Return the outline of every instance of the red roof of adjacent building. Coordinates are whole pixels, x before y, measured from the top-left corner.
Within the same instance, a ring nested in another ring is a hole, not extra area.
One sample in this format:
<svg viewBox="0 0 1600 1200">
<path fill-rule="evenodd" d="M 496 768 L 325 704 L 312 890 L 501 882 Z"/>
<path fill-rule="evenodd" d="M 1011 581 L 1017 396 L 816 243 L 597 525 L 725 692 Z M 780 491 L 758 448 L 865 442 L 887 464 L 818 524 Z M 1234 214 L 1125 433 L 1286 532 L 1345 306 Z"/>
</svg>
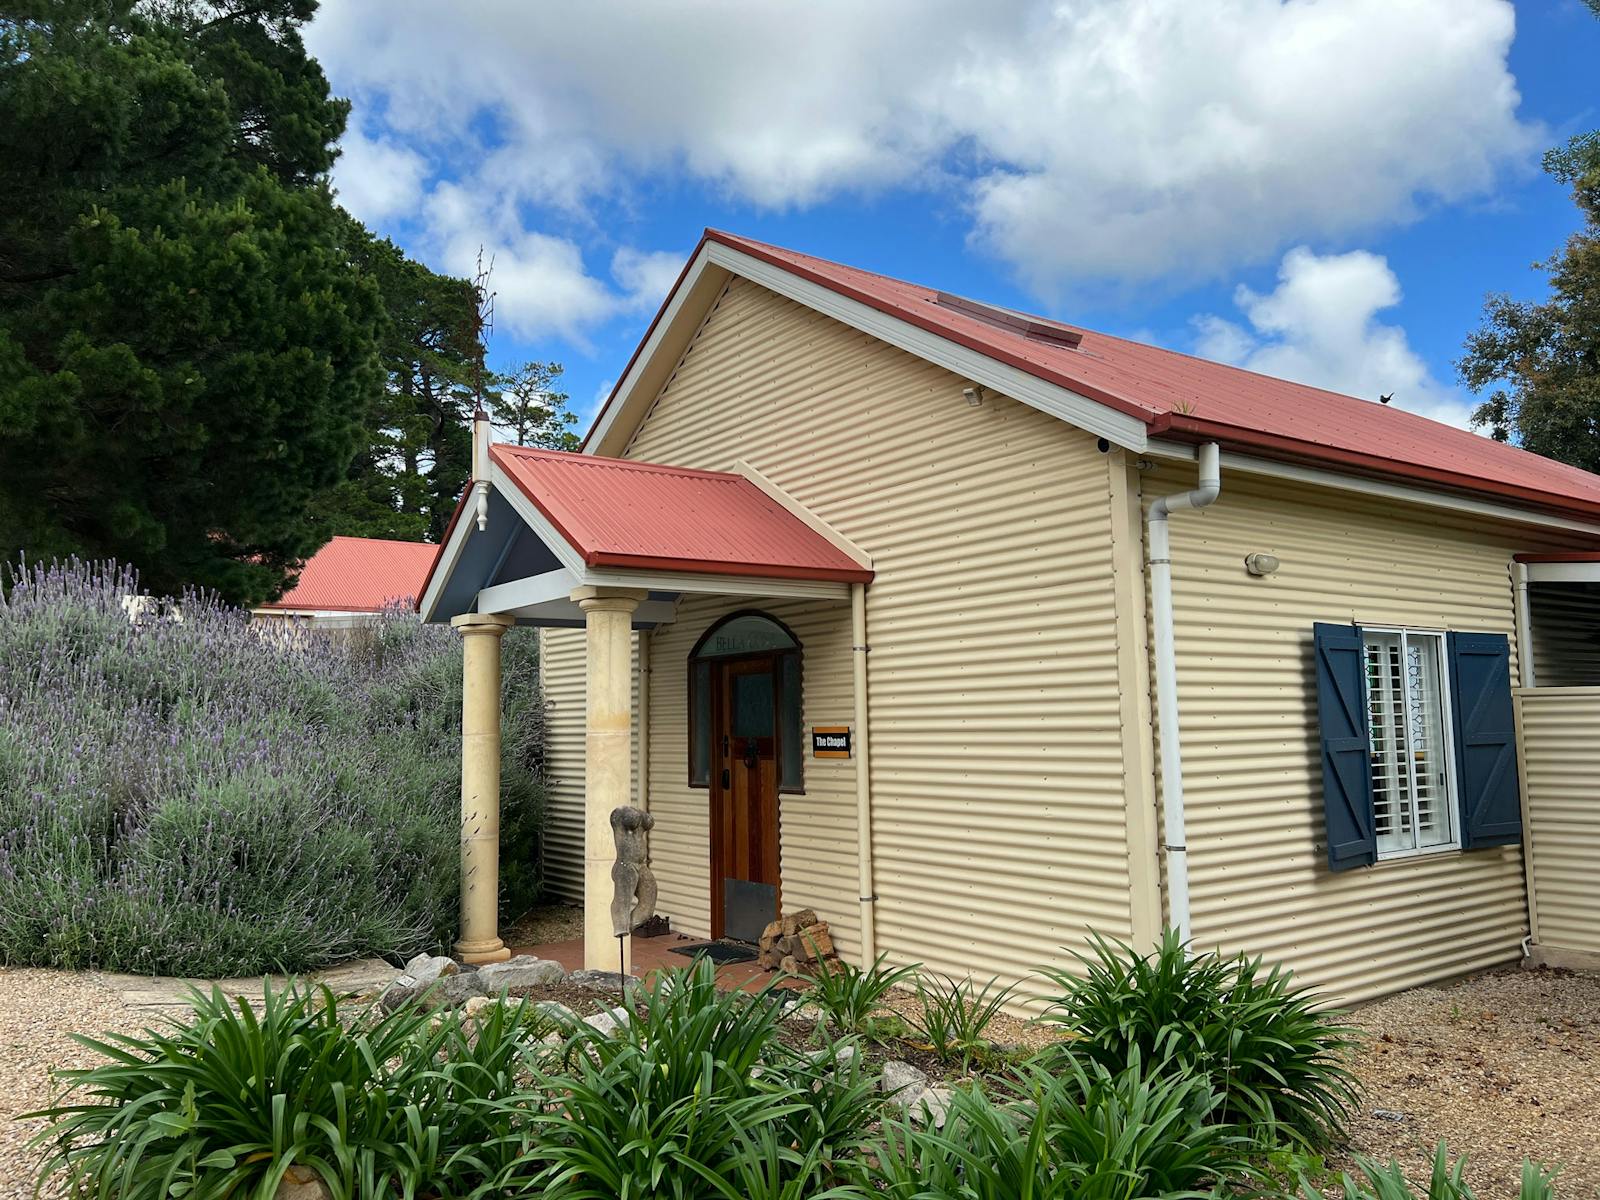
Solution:
<svg viewBox="0 0 1600 1200">
<path fill-rule="evenodd" d="M 592 568 L 646 569 L 730 575 L 854 582 L 869 582 L 873 573 L 743 476 L 664 466 L 650 463 L 498 444 L 491 447 L 491 458 Z"/>
<path fill-rule="evenodd" d="M 259 606 L 266 609 L 337 612 L 379 612 L 388 604 L 414 602 L 420 595 L 439 548 L 434 544 L 340 536 L 335 536 L 305 563 L 296 586 L 277 600 Z"/>
<path fill-rule="evenodd" d="M 1215 441 L 1232 450 L 1467 491 L 1592 517 L 1600 514 L 1600 476 L 1399 409 L 1056 322 L 993 310 L 985 320 L 971 305 L 932 289 L 719 231 L 707 230 L 703 239 L 722 244 L 1144 422 L 1151 436 L 1190 442 Z"/>
</svg>

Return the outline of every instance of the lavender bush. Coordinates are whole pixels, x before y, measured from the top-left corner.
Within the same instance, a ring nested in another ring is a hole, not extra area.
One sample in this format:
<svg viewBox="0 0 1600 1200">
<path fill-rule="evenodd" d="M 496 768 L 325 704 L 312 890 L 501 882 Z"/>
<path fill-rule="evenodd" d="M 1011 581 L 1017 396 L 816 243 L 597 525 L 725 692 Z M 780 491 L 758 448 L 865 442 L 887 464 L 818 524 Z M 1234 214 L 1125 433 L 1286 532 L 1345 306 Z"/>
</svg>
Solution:
<svg viewBox="0 0 1600 1200">
<path fill-rule="evenodd" d="M 18 570 L 0 599 L 0 959 L 8 963 L 209 976 L 305 970 L 363 953 L 403 956 L 441 944 L 453 931 L 457 907 L 461 650 L 455 634 L 396 610 L 361 632 L 270 636 L 245 613 L 196 594 L 131 621 L 124 599 L 139 592 L 135 574 L 110 565 L 74 563 Z M 540 882 L 543 722 L 533 637 L 516 631 L 504 638 L 506 713 L 502 840 L 506 907 L 532 903 Z"/>
</svg>

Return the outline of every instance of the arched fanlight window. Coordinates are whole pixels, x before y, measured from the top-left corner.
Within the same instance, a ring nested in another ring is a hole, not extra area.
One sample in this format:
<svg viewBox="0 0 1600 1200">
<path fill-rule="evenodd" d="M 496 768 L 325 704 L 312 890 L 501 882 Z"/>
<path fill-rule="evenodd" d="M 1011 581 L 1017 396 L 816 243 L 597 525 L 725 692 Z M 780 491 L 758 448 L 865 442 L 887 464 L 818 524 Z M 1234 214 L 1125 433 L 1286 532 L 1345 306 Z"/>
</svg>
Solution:
<svg viewBox="0 0 1600 1200">
<path fill-rule="evenodd" d="M 717 665 L 737 661 L 770 661 L 771 688 L 747 689 L 748 701 L 741 703 L 738 696 L 728 697 L 734 706 L 729 719 L 770 728 L 777 749 L 779 790 L 786 793 L 803 793 L 803 739 L 801 644 L 789 629 L 777 619 L 753 610 L 733 613 L 713 624 L 696 644 L 689 658 L 689 786 L 710 787 L 714 736 L 725 673 Z"/>
</svg>

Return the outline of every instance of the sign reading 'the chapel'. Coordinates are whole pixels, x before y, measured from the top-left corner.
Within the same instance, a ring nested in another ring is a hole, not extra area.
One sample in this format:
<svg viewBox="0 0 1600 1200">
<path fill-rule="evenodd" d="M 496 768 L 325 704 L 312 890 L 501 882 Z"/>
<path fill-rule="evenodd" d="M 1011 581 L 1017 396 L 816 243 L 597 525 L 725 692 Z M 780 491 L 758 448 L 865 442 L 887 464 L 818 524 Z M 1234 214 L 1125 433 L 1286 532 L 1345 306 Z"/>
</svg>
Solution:
<svg viewBox="0 0 1600 1200">
<path fill-rule="evenodd" d="M 812 734 L 813 756 L 817 758 L 849 758 L 851 754 L 851 732 L 849 726 L 831 726 L 829 727 L 813 727 Z"/>
</svg>

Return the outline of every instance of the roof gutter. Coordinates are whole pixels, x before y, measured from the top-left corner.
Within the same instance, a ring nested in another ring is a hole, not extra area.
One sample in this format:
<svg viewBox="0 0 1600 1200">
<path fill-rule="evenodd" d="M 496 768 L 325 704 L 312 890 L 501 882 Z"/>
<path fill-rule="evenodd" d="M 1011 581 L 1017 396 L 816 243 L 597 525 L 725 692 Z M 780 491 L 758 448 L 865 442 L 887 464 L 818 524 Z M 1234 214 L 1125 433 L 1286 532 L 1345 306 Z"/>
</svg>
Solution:
<svg viewBox="0 0 1600 1200">
<path fill-rule="evenodd" d="M 1198 449 L 1198 486 L 1188 491 L 1159 498 L 1151 505 L 1146 521 L 1154 642 L 1157 711 L 1160 753 L 1159 776 L 1164 825 L 1169 924 L 1185 944 L 1192 938 L 1190 913 L 1183 785 L 1176 670 L 1169 517 L 1173 511 L 1204 508 L 1215 502 L 1221 490 L 1219 445 L 1208 441 Z"/>
</svg>

